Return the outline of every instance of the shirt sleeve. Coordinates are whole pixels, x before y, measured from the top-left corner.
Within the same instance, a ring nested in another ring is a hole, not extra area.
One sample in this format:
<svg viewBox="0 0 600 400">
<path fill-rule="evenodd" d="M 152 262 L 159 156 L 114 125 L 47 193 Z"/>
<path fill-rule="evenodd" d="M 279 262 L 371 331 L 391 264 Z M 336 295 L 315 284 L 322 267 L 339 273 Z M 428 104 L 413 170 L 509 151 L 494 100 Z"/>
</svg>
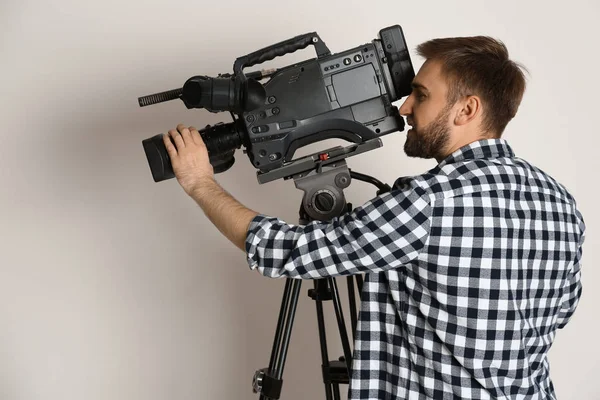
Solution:
<svg viewBox="0 0 600 400">
<path fill-rule="evenodd" d="M 288 224 L 277 218 L 261 214 L 255 217 L 249 226 L 245 243 L 248 263 L 251 269 L 257 269 L 262 275 L 273 278 L 287 277 L 305 279 L 313 279 L 370 272 L 379 272 L 399 267 L 415 259 L 427 241 L 430 229 L 431 209 L 428 197 L 420 195 L 414 190 L 391 190 L 393 191 L 378 196 L 349 213 L 326 222 L 313 221 L 305 225 L 296 225 Z"/>
<path fill-rule="evenodd" d="M 567 276 L 567 280 L 564 289 L 564 295 L 561 309 L 558 315 L 558 328 L 564 328 L 572 317 L 578 305 L 582 293 L 581 272 L 582 245 L 585 240 L 585 225 L 580 214 L 578 213 L 580 232 L 580 238 L 576 255 L 574 259 L 573 266 Z"/>
</svg>

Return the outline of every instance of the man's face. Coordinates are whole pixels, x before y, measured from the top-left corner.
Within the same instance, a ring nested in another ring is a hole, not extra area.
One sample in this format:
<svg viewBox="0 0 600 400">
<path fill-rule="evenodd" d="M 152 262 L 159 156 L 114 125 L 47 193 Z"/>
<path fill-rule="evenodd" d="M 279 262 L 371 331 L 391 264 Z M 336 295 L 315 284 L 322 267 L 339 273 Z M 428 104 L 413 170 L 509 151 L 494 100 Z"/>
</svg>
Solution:
<svg viewBox="0 0 600 400">
<path fill-rule="evenodd" d="M 404 149 L 406 154 L 411 157 L 430 158 L 436 158 L 439 162 L 446 156 L 445 149 L 449 143 L 451 131 L 451 127 L 449 119 L 452 105 L 447 104 L 448 87 L 445 79 L 441 74 L 440 64 L 436 61 L 427 60 L 413 80 L 413 91 L 400 108 L 400 114 L 407 117 L 407 123 L 413 127 L 408 132 Z"/>
</svg>

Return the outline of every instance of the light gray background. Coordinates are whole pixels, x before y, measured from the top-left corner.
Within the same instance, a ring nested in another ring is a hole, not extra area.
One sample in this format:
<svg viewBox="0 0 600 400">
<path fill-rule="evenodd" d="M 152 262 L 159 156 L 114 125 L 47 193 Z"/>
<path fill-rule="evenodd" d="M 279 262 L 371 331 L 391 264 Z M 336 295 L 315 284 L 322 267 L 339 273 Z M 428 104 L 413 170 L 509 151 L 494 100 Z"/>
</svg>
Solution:
<svg viewBox="0 0 600 400">
<path fill-rule="evenodd" d="M 302 33 L 317 31 L 334 53 L 374 40 L 380 28 L 398 23 L 403 26 L 417 69 L 423 63 L 413 52 L 418 43 L 436 37 L 488 34 L 504 40 L 513 59 L 525 64 L 531 73 L 523 104 L 505 135 L 519 155 L 552 174 L 576 196 L 589 228 L 583 261 L 584 296 L 575 317 L 565 330 L 559 331 L 550 355 L 553 380 L 560 399 L 599 399 L 598 311 L 600 276 L 596 267 L 599 242 L 594 229 L 598 225 L 597 198 L 598 71 L 599 3 L 591 1 L 547 2 L 503 1 L 499 2 L 305 1 L 283 2 L 219 1 L 54 1 L 4 0 L 0 5 L 1 132 L 0 319 L 0 399 L 177 400 L 206 398 L 251 399 L 250 382 L 256 368 L 267 367 L 284 281 L 266 279 L 248 270 L 244 255 L 219 234 L 175 180 L 154 184 L 140 141 L 182 123 L 199 127 L 230 119 L 227 113 L 215 115 L 202 110 L 187 110 L 180 101 L 140 109 L 137 97 L 182 86 L 188 77 L 230 72 L 235 58 Z M 324 398 L 314 303 L 305 295 L 312 282 L 304 283 L 285 373 L 284 399 Z M 301 194 L 290 181 L 259 185 L 246 156 L 238 151 L 236 165 L 217 180 L 248 207 L 295 223 Z M 434 161 L 410 159 L 403 154 L 404 132 L 384 137 L 384 148 L 350 159 L 351 168 L 391 183 L 401 175 L 417 174 L 436 165 Z M 347 191 L 349 201 L 358 205 L 374 196 L 374 187 L 357 181 Z M 263 65 L 283 66 L 315 56 L 311 47 Z M 339 341 L 330 335 L 331 357 L 341 355 Z M 306 149 L 301 154 L 339 142 L 328 141 Z M 327 308 L 330 329 L 335 327 L 332 308 Z"/>
</svg>

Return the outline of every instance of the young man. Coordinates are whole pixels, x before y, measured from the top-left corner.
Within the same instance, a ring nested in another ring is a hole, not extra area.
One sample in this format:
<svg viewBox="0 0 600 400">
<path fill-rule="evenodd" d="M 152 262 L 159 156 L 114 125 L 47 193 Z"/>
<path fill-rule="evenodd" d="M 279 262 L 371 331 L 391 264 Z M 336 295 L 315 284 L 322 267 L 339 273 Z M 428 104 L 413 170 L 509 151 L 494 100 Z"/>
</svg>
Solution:
<svg viewBox="0 0 600 400">
<path fill-rule="evenodd" d="M 287 277 L 310 279 L 366 272 L 348 396 L 353 399 L 475 399 L 498 398 L 555 399 L 547 355 L 557 329 L 565 326 L 576 308 L 581 293 L 580 270 L 585 224 L 572 196 L 552 178 L 516 155 L 501 136 L 508 122 L 515 116 L 527 84 L 519 66 L 509 59 L 505 45 L 488 37 L 434 39 L 421 45 L 416 49 L 426 60 L 413 82 L 413 91 L 399 110 L 413 128 L 408 131 L 405 149 L 407 156 L 437 159 L 439 165 L 422 175 L 398 179 L 391 192 L 378 196 L 350 213 L 326 222 L 312 222 L 304 226 L 289 225 L 279 219 L 254 212 L 233 199 L 215 182 L 207 151 L 197 130 L 180 125 L 168 134 L 164 138 L 178 181 L 223 234 L 246 253 L 250 267 L 269 277 Z"/>
</svg>

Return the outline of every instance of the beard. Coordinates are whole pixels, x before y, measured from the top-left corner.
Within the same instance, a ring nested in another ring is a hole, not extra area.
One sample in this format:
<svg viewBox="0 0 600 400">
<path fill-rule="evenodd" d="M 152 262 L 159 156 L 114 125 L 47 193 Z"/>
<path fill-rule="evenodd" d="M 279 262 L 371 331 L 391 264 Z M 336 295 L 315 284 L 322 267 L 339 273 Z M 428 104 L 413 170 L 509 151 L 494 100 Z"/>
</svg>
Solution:
<svg viewBox="0 0 600 400">
<path fill-rule="evenodd" d="M 450 128 L 447 122 L 451 107 L 447 105 L 433 121 L 423 128 L 419 129 L 413 127 L 412 132 L 409 132 L 404 146 L 404 150 L 407 156 L 411 157 L 426 158 L 424 159 L 434 158 L 439 159 L 443 158 L 444 150 L 450 138 Z"/>
</svg>

